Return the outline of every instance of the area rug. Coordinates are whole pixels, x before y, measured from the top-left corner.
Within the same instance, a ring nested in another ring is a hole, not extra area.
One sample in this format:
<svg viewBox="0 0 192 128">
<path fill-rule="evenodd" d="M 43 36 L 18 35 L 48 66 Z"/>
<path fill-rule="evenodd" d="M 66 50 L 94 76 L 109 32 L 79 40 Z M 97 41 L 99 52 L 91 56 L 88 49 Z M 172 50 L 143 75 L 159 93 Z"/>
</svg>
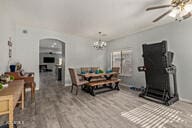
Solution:
<svg viewBox="0 0 192 128">
<path fill-rule="evenodd" d="M 166 128 L 164 124 L 176 122 L 180 123 L 185 121 L 178 116 L 181 114 L 182 114 L 182 112 L 172 109 L 169 107 L 158 104 L 152 103 L 148 103 L 150 104 L 145 104 L 132 110 L 128 112 L 122 112 L 121 115 L 122 116 L 133 122 L 138 125 L 139 125 L 144 128 Z"/>
</svg>

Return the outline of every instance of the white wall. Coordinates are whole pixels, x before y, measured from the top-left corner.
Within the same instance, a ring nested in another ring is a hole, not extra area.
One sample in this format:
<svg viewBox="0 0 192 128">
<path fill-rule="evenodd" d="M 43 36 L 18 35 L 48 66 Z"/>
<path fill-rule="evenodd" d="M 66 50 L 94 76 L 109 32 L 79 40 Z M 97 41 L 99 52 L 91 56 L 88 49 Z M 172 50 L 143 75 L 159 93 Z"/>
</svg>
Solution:
<svg viewBox="0 0 192 128">
<path fill-rule="evenodd" d="M 74 36 L 72 36 L 43 29 L 39 29 L 34 27 L 28 27 L 20 25 L 17 24 L 13 14 L 14 12 L 10 6 L 10 2 L 6 0 L 2 0 L 0 6 L 0 61 L 0 73 L 2 73 L 8 71 L 8 47 L 7 42 L 10 36 L 11 38 L 12 36 L 13 44 L 13 62 L 21 62 L 25 71 L 31 71 L 35 72 L 35 80 L 37 84 L 37 88 L 39 88 L 39 42 L 42 38 L 43 39 L 51 38 L 60 40 L 65 43 L 66 50 L 65 52 L 66 60 L 65 58 L 66 63 L 65 78 L 65 83 L 70 83 L 70 80 L 71 81 L 69 77 L 68 68 L 71 67 L 78 68 L 82 66 L 100 66 L 101 68 L 105 68 L 105 51 L 98 51 L 92 47 L 93 40 L 91 40 Z M 28 31 L 27 35 L 22 33 L 22 32 L 24 29 Z"/>
<path fill-rule="evenodd" d="M 73 36 L 68 35 L 56 32 L 43 29 L 39 29 L 34 27 L 25 26 L 18 24 L 14 18 L 14 12 L 12 7 L 11 2 L 10 3 L 6 0 L 2 0 L 0 6 L 0 61 L 1 59 L 0 66 L 0 73 L 2 73 L 6 71 L 8 71 L 8 47 L 7 42 L 10 36 L 13 40 L 13 62 L 21 62 L 25 71 L 31 71 L 35 72 L 35 80 L 37 84 L 37 88 L 39 88 L 39 42 L 41 39 L 45 39 L 50 38 L 57 39 L 63 42 L 65 42 L 66 51 L 65 52 L 66 59 L 65 60 L 65 69 L 66 67 L 65 74 L 65 82 L 67 85 L 71 81 L 69 76 L 68 69 L 70 67 L 78 68 L 82 66 L 98 66 L 102 68 L 106 68 L 105 56 L 106 58 L 105 53 L 107 51 L 98 51 L 92 47 L 93 41 L 94 40 L 91 40 L 79 37 Z M 23 35 L 22 31 L 27 29 L 28 33 Z"/>
<path fill-rule="evenodd" d="M 126 78 L 126 82 L 129 84 L 134 84 L 132 85 L 140 86 L 145 85 L 145 78 L 144 73 L 139 72 L 137 71 L 137 67 L 143 65 L 142 50 L 142 44 L 145 43 L 154 43 L 159 42 L 163 40 L 167 40 L 168 41 L 169 49 L 175 53 L 174 63 L 177 67 L 178 73 L 177 71 L 177 75 L 178 87 L 180 96 L 182 99 L 186 99 L 192 101 L 192 92 L 191 94 L 192 87 L 191 85 L 192 81 L 191 76 L 192 78 L 192 65 L 191 67 L 192 61 L 192 37 L 191 35 L 192 31 L 192 27 L 191 20 L 192 19 L 181 22 L 181 23 L 177 22 L 149 30 L 124 37 L 110 42 L 107 51 L 108 60 L 107 61 L 107 65 L 110 66 L 110 53 L 115 50 L 122 49 L 130 48 L 133 49 L 133 67 L 134 69 L 133 76 L 129 78 Z"/>
<path fill-rule="evenodd" d="M 6 1 L 1 1 L 0 8 L 0 73 L 4 73 L 3 72 L 7 71 L 8 67 L 8 59 L 9 61 L 8 52 L 8 43 L 9 37 L 12 37 L 13 41 L 15 38 L 15 23 L 14 23 L 12 18 L 11 15 L 12 15 L 11 13 L 12 11 L 5 2 Z M 13 51 L 13 55 L 14 57 L 14 53 Z"/>
<path fill-rule="evenodd" d="M 94 40 L 91 40 L 74 36 L 71 36 L 51 31 L 29 27 L 17 26 L 16 29 L 15 51 L 15 61 L 18 61 L 23 64 L 23 68 L 27 71 L 34 71 L 36 74 L 36 82 L 39 83 L 39 42 L 41 39 L 45 39 L 50 38 L 57 39 L 63 42 L 65 42 L 66 51 L 65 55 L 66 57 L 65 62 L 66 60 L 65 82 L 67 85 L 71 81 L 69 76 L 68 69 L 70 67 L 78 68 L 82 66 L 98 66 L 102 68 L 106 68 L 105 61 L 105 51 L 98 51 L 92 47 L 93 41 Z M 22 33 L 23 29 L 29 30 L 28 31 L 27 35 Z"/>
</svg>

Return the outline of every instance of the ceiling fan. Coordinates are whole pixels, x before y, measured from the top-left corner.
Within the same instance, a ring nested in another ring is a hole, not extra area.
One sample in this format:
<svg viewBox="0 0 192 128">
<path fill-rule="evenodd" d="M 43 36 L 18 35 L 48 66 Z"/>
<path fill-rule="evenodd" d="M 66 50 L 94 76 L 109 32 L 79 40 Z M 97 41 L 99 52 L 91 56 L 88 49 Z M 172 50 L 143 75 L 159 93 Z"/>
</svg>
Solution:
<svg viewBox="0 0 192 128">
<path fill-rule="evenodd" d="M 151 7 L 147 8 L 146 11 L 154 10 L 157 9 L 166 8 L 170 7 L 172 9 L 170 9 L 158 17 L 154 20 L 152 21 L 155 22 L 156 22 L 163 18 L 167 15 L 169 15 L 175 18 L 177 19 L 175 20 L 180 20 L 178 21 L 184 20 L 192 16 L 192 0 L 171 0 L 171 4 L 167 5 L 163 5 Z"/>
</svg>

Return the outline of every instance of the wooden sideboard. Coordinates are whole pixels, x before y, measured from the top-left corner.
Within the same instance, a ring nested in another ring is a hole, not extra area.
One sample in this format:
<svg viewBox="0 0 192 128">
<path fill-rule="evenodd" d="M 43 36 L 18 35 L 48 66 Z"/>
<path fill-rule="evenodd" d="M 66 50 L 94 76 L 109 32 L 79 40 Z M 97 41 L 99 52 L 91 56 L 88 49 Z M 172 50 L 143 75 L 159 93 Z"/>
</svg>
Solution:
<svg viewBox="0 0 192 128">
<path fill-rule="evenodd" d="M 7 88 L 4 88 L 4 89 L 0 91 L 0 115 L 10 114 L 9 115 L 9 128 L 13 128 L 14 118 L 14 110 L 18 102 L 19 103 L 21 104 L 22 111 L 24 108 L 24 80 L 16 80 L 12 82 L 11 82 Z"/>
</svg>

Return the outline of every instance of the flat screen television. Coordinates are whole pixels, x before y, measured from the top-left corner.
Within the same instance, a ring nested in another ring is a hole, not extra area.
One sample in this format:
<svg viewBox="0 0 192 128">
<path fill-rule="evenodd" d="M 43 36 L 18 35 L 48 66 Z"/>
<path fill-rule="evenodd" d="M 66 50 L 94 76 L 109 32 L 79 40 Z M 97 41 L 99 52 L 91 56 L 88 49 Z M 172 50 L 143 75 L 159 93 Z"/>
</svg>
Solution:
<svg viewBox="0 0 192 128">
<path fill-rule="evenodd" d="M 43 60 L 44 63 L 55 63 L 55 58 L 53 57 L 44 57 Z"/>
</svg>

